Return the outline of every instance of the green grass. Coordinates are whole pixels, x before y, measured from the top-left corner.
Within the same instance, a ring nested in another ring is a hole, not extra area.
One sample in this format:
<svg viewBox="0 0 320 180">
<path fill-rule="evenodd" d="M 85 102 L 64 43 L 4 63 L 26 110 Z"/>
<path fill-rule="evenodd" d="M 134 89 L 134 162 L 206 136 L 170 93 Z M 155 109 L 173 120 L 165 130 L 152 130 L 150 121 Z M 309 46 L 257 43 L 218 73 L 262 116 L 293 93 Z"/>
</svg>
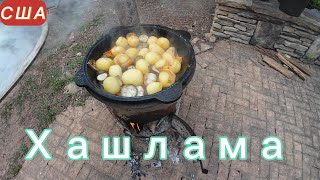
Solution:
<svg viewBox="0 0 320 180">
<path fill-rule="evenodd" d="M 37 125 L 39 130 L 43 130 L 45 128 L 49 126 L 49 124 L 53 122 L 56 114 L 57 113 L 53 107 L 47 104 L 43 104 L 36 112 L 36 117 L 39 121 L 38 125 Z"/>
<path fill-rule="evenodd" d="M 7 121 L 10 117 L 11 117 L 13 108 L 13 104 L 11 101 L 10 103 L 6 103 L 4 106 L 3 111 L 2 109 L 0 116 L 1 114 L 1 118 L 2 118 Z"/>
<path fill-rule="evenodd" d="M 74 57 L 69 60 L 66 64 L 68 68 L 72 70 L 77 69 L 79 68 L 83 61 L 83 57 L 81 56 L 76 56 L 78 57 Z"/>
<path fill-rule="evenodd" d="M 15 155 L 14 155 L 12 164 L 9 165 L 8 175 L 11 177 L 15 177 L 19 172 L 22 167 L 22 165 L 23 164 L 19 163 L 19 159 L 23 158 L 27 153 L 29 149 L 28 148 L 26 145 L 27 144 L 22 143 L 24 144 L 21 144 L 19 148 L 15 153 Z"/>
<path fill-rule="evenodd" d="M 97 17 L 96 17 L 92 20 L 85 24 L 80 27 L 80 32 L 83 32 L 88 30 L 93 27 L 97 27 L 100 23 L 101 17 L 99 16 Z"/>
<path fill-rule="evenodd" d="M 314 6 L 319 10 L 320 10 L 320 0 L 311 0 L 310 4 L 312 4 Z"/>
</svg>

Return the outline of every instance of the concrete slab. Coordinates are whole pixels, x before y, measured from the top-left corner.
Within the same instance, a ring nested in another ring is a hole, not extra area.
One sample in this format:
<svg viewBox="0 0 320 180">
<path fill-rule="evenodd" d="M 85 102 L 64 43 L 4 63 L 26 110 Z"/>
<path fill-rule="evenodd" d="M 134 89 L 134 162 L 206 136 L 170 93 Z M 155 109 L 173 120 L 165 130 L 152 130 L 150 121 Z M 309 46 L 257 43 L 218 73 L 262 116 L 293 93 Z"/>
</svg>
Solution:
<svg viewBox="0 0 320 180">
<path fill-rule="evenodd" d="M 39 51 L 43 44 L 46 38 L 48 30 L 48 25 L 46 24 L 39 26 L 26 27 L 6 26 L 0 23 L 0 100 L 20 77 L 31 63 Z"/>
</svg>

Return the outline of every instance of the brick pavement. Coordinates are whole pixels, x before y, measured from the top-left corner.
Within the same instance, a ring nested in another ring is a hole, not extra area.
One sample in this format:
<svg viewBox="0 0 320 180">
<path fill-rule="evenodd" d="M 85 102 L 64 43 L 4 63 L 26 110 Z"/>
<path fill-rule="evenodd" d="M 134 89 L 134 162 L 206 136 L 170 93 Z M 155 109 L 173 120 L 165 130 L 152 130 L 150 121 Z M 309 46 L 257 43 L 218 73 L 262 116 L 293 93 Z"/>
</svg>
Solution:
<svg viewBox="0 0 320 180">
<path fill-rule="evenodd" d="M 183 97 L 180 112 L 180 116 L 186 119 L 193 127 L 198 135 L 202 135 L 206 142 L 207 159 L 204 163 L 209 170 L 209 175 L 199 173 L 199 164 L 186 161 L 175 166 L 168 166 L 164 165 L 159 169 L 147 174 L 144 179 L 192 179 L 193 176 L 197 179 L 319 179 L 320 167 L 320 78 L 320 68 L 315 66 L 309 67 L 314 76 L 303 82 L 297 78 L 291 80 L 286 78 L 268 66 L 264 66 L 259 63 L 261 56 L 249 46 L 227 41 L 220 41 L 215 44 L 213 49 L 197 56 L 198 66 L 193 80 L 188 87 Z M 83 107 L 70 107 L 64 112 L 56 117 L 56 121 L 49 126 L 54 130 L 47 142 L 48 149 L 53 153 L 53 161 L 45 161 L 37 155 L 33 161 L 25 162 L 19 174 L 16 179 L 130 179 L 130 168 L 124 161 L 102 161 L 101 155 L 101 136 L 106 135 L 111 136 L 122 135 L 121 129 L 104 106 L 97 101 L 90 98 Z M 242 135 L 248 137 L 248 145 L 249 157 L 247 161 L 218 161 L 218 136 L 227 135 L 234 143 L 236 137 Z M 89 140 L 90 161 L 69 161 L 66 156 L 66 142 L 68 138 L 75 135 L 83 135 Z M 261 158 L 260 153 L 262 139 L 269 135 L 277 135 L 284 141 L 284 161 L 266 161 Z"/>
</svg>

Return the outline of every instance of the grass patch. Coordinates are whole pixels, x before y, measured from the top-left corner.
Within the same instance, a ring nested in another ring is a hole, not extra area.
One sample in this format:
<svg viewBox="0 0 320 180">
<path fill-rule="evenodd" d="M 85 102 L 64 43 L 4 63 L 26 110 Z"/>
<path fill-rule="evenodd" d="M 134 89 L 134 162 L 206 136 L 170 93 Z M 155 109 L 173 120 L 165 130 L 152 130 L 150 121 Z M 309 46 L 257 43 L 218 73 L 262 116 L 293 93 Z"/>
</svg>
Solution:
<svg viewBox="0 0 320 180">
<path fill-rule="evenodd" d="M 69 60 L 66 64 L 67 67 L 72 70 L 77 69 L 79 68 L 83 61 L 83 57 L 81 56 L 76 56 L 78 57 L 74 57 Z"/>
<path fill-rule="evenodd" d="M 88 22 L 80 27 L 80 32 L 83 32 L 88 30 L 92 28 L 93 27 L 97 27 L 100 23 L 101 18 L 102 17 L 98 16 L 96 17 L 92 20 Z"/>
<path fill-rule="evenodd" d="M 13 159 L 12 163 L 10 164 L 8 172 L 7 172 L 9 177 L 12 177 L 10 178 L 17 176 L 19 172 L 22 167 L 22 163 L 18 161 L 21 159 L 26 155 L 29 149 L 26 145 L 26 144 L 22 143 L 24 144 L 21 144 L 18 150 L 16 151 L 14 156 Z"/>
<path fill-rule="evenodd" d="M 39 123 L 38 124 L 38 130 L 42 131 L 44 129 L 49 126 L 49 124 L 53 122 L 56 114 L 57 112 L 52 108 L 53 107 L 47 104 L 45 104 L 40 107 L 39 108 L 36 112 L 36 118 L 37 118 Z"/>
<path fill-rule="evenodd" d="M 1 114 L 1 118 L 7 121 L 10 117 L 11 117 L 13 108 L 13 104 L 11 101 L 10 103 L 6 103 L 4 106 L 3 111 L 2 109 L 0 116 Z"/>
</svg>

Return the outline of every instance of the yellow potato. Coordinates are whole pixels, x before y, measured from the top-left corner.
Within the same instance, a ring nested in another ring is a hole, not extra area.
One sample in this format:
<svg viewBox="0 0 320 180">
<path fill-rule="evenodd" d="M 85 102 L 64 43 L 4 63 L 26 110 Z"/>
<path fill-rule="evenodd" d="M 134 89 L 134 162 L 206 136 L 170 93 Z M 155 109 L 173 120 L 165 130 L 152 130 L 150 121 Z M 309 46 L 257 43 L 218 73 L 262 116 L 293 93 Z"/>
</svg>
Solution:
<svg viewBox="0 0 320 180">
<path fill-rule="evenodd" d="M 133 47 L 137 47 L 139 44 L 139 39 L 136 35 L 133 35 L 129 36 L 127 40 L 129 45 L 129 46 Z"/>
<path fill-rule="evenodd" d="M 128 33 L 126 36 L 127 40 L 128 39 L 132 36 L 137 36 L 135 33 L 131 32 L 132 33 Z"/>
<path fill-rule="evenodd" d="M 160 37 L 157 41 L 157 43 L 160 47 L 164 49 L 168 49 L 170 47 L 170 43 L 168 39 L 163 37 Z"/>
<path fill-rule="evenodd" d="M 168 69 L 168 64 L 169 64 L 167 60 L 163 59 L 160 59 L 159 61 L 155 63 L 154 67 L 158 70 Z"/>
<path fill-rule="evenodd" d="M 125 54 L 127 55 L 132 59 L 136 58 L 136 56 L 137 56 L 139 52 L 138 49 L 134 48 L 130 48 L 126 50 Z"/>
<path fill-rule="evenodd" d="M 148 94 L 151 95 L 149 94 L 154 94 L 158 92 L 162 91 L 162 84 L 159 82 L 153 82 L 149 84 L 146 89 Z"/>
<path fill-rule="evenodd" d="M 170 54 L 172 57 L 175 57 L 177 53 L 176 50 L 176 48 L 174 47 L 170 47 L 170 48 L 166 50 L 166 53 Z"/>
<path fill-rule="evenodd" d="M 150 36 L 147 42 L 149 45 L 152 44 L 153 44 L 157 42 L 158 38 L 154 36 Z"/>
<path fill-rule="evenodd" d="M 121 46 L 116 46 L 112 48 L 111 51 L 112 55 L 117 56 L 117 55 L 125 53 L 125 49 Z"/>
<path fill-rule="evenodd" d="M 174 56 L 173 56 L 170 54 L 166 52 L 162 54 L 162 58 L 166 60 L 167 60 L 171 65 L 175 59 Z"/>
<path fill-rule="evenodd" d="M 130 85 L 141 86 L 143 83 L 143 75 L 141 71 L 137 69 L 130 69 L 126 71 L 125 71 L 122 76 L 122 80 L 125 85 Z"/>
<path fill-rule="evenodd" d="M 113 77 L 120 76 L 122 76 L 122 68 L 118 65 L 112 65 L 109 69 L 109 75 Z"/>
<path fill-rule="evenodd" d="M 141 59 L 137 61 L 136 64 L 136 68 L 140 70 L 143 74 L 145 74 L 149 73 L 149 64 L 146 60 L 142 59 Z"/>
<path fill-rule="evenodd" d="M 108 71 L 111 65 L 112 66 L 114 64 L 113 60 L 109 58 L 99 58 L 96 62 L 96 68 L 99 70 Z"/>
<path fill-rule="evenodd" d="M 138 56 L 140 56 L 144 58 L 145 56 L 149 51 L 149 49 L 147 48 L 143 48 L 139 51 Z"/>
<path fill-rule="evenodd" d="M 155 44 L 151 44 L 149 45 L 149 49 L 152 53 L 153 52 L 160 54 L 160 55 L 164 53 L 165 51 L 158 45 L 154 43 Z"/>
<path fill-rule="evenodd" d="M 120 92 L 121 87 L 120 86 L 119 80 L 115 77 L 110 77 L 106 78 L 103 82 L 103 86 L 105 91 L 111 94 L 118 94 L 116 93 Z"/>
<path fill-rule="evenodd" d="M 169 67 L 169 68 L 172 72 L 176 74 L 180 72 L 181 68 L 181 64 L 178 60 L 174 60 L 173 62 Z"/>
<path fill-rule="evenodd" d="M 154 65 L 157 61 L 161 59 L 161 56 L 157 53 L 153 52 L 149 52 L 145 55 L 145 59 L 150 65 Z"/>
<path fill-rule="evenodd" d="M 130 58 L 128 55 L 124 54 L 121 54 L 117 55 L 114 59 L 114 63 L 121 66 L 122 68 L 126 68 L 133 64 L 133 60 L 131 59 Z"/>
<path fill-rule="evenodd" d="M 176 76 L 171 70 L 166 69 L 166 70 L 161 71 L 159 75 L 159 79 L 158 77 L 160 83 L 161 83 L 164 88 L 165 86 L 165 88 L 170 86 L 175 82 Z"/>
<path fill-rule="evenodd" d="M 116 45 L 119 46 L 123 47 L 123 48 L 127 47 L 128 43 L 126 38 L 122 37 L 119 37 L 116 42 Z"/>
</svg>

